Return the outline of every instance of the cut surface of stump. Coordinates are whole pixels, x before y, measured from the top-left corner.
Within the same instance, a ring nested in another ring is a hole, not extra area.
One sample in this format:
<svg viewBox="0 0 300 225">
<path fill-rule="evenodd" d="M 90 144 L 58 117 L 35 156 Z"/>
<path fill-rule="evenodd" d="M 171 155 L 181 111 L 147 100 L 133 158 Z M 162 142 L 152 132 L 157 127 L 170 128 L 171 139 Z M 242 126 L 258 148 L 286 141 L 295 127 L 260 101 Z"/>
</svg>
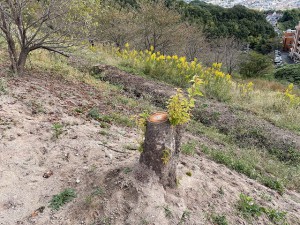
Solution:
<svg viewBox="0 0 300 225">
<path fill-rule="evenodd" d="M 165 112 L 158 112 L 151 115 L 148 119 L 146 125 L 145 140 L 143 146 L 143 151 L 140 157 L 140 163 L 144 164 L 149 168 L 155 171 L 164 187 L 169 187 L 173 188 L 176 187 L 176 169 L 178 162 L 180 150 L 181 132 L 181 127 L 177 126 L 172 126 L 168 119 L 168 114 Z"/>
</svg>

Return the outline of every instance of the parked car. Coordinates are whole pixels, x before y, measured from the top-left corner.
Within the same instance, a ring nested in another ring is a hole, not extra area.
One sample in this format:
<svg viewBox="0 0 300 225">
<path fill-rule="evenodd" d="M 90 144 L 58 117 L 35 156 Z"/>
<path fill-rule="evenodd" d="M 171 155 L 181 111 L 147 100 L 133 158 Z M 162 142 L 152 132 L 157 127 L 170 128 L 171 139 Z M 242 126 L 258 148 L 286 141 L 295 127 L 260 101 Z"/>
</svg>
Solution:
<svg viewBox="0 0 300 225">
<path fill-rule="evenodd" d="M 280 56 L 276 56 L 274 62 L 277 63 L 281 63 L 282 61 L 282 57 Z"/>
</svg>

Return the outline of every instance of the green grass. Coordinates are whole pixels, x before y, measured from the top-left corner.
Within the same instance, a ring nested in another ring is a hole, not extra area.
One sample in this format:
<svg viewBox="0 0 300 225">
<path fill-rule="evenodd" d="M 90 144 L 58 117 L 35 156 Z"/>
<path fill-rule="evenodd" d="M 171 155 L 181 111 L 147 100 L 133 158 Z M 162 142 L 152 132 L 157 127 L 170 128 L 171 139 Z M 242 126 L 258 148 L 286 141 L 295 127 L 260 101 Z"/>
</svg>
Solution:
<svg viewBox="0 0 300 225">
<path fill-rule="evenodd" d="M 185 223 L 186 220 L 189 219 L 189 218 L 191 214 L 191 212 L 187 210 L 185 210 L 182 214 L 182 215 L 178 224 L 180 224 L 180 225 Z"/>
<path fill-rule="evenodd" d="M 228 223 L 225 215 L 213 214 L 212 213 L 211 219 L 214 225 L 228 225 Z"/>
<path fill-rule="evenodd" d="M 288 225 L 287 221 L 286 220 L 286 212 L 277 210 L 272 208 L 267 208 L 260 205 L 255 202 L 253 198 L 242 193 L 241 193 L 239 197 L 240 197 L 236 205 L 237 209 L 242 216 L 247 219 L 250 220 L 253 218 L 257 218 L 264 214 L 268 217 L 268 218 L 273 224 Z"/>
<path fill-rule="evenodd" d="M 181 153 L 186 154 L 184 155 L 189 155 L 193 156 L 195 153 L 195 151 L 197 143 L 194 141 L 189 141 L 189 142 L 182 144 L 181 149 Z"/>
<path fill-rule="evenodd" d="M 73 200 L 76 196 L 75 190 L 68 188 L 66 189 L 57 195 L 54 195 L 50 202 L 49 207 L 55 210 L 59 210 L 63 205 Z"/>
<path fill-rule="evenodd" d="M 167 218 L 171 218 L 172 217 L 172 213 L 171 209 L 167 206 L 163 206 L 164 211 L 165 215 Z"/>
<path fill-rule="evenodd" d="M 53 133 L 54 131 L 53 136 L 54 138 L 58 139 L 61 134 L 63 133 L 63 125 L 59 123 L 54 123 L 52 127 Z"/>
<path fill-rule="evenodd" d="M 104 125 L 102 124 L 109 123 L 107 124 L 114 123 L 123 126 L 130 127 L 134 127 L 135 124 L 133 120 L 129 118 L 129 116 L 124 115 L 120 113 L 116 113 L 116 112 L 109 114 L 100 114 L 99 110 L 97 108 L 93 108 L 88 112 L 87 117 L 88 117 L 98 121 L 101 122 L 102 126 Z"/>
<path fill-rule="evenodd" d="M 100 187 L 97 187 L 94 191 L 85 198 L 85 203 L 89 205 L 90 204 L 92 203 L 94 197 L 96 196 L 100 196 L 104 194 L 104 190 Z"/>
<path fill-rule="evenodd" d="M 244 174 L 249 177 L 256 180 L 266 186 L 277 191 L 281 194 L 283 193 L 285 188 L 295 190 L 300 192 L 300 164 L 295 163 L 298 159 L 298 153 L 295 153 L 296 149 L 290 149 L 290 151 L 285 153 L 277 153 L 257 147 L 241 147 L 236 145 L 231 136 L 219 132 L 217 129 L 204 126 L 201 122 L 191 121 L 186 130 L 195 135 L 205 136 L 216 144 L 223 147 L 220 148 L 210 147 L 210 144 L 203 144 L 199 146 L 202 152 L 208 156 L 211 159 L 217 162 L 225 165 L 229 168 Z M 279 154 L 283 154 L 286 160 L 280 159 Z"/>
<path fill-rule="evenodd" d="M 6 80 L 4 78 L 0 78 L 0 95 L 5 94 L 7 94 L 8 93 L 8 89 Z"/>
<path fill-rule="evenodd" d="M 263 168 L 258 169 L 257 164 L 258 164 L 253 157 L 253 155 L 251 156 L 250 152 L 243 156 L 237 154 L 233 149 L 225 151 L 215 149 L 211 149 L 203 144 L 201 147 L 203 152 L 213 159 L 213 160 L 217 162 L 225 165 L 231 169 L 244 174 L 249 177 L 258 181 L 264 185 L 268 187 L 277 191 L 278 193 L 283 194 L 284 188 L 283 182 L 274 176 L 269 176 Z"/>
<path fill-rule="evenodd" d="M 237 207 L 238 211 L 242 214 L 242 216 L 246 218 L 257 217 L 261 216 L 263 212 L 262 207 L 255 203 L 255 202 L 252 197 L 250 197 L 242 193 L 240 194 L 240 198 L 237 203 Z"/>
<path fill-rule="evenodd" d="M 100 130 L 102 131 L 99 131 L 99 134 L 104 136 L 108 136 L 109 134 L 110 133 L 104 130 Z"/>
</svg>

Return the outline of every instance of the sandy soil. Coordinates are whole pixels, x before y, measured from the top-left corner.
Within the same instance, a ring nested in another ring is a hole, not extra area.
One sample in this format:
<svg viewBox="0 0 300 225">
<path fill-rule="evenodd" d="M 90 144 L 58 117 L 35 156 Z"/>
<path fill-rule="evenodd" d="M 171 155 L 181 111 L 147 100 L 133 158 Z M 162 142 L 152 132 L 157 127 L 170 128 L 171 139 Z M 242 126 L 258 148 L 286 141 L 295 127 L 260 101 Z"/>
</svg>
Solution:
<svg viewBox="0 0 300 225">
<path fill-rule="evenodd" d="M 96 106 L 101 110 L 106 111 L 102 93 L 85 84 L 75 83 L 58 78 L 46 76 L 28 75 L 21 78 L 9 79 L 9 94 L 0 96 L 0 225 L 31 224 L 45 225 L 50 224 L 64 225 L 87 224 L 126 224 L 130 225 L 149 224 L 159 225 L 170 224 L 212 224 L 210 217 L 211 213 L 224 214 L 230 224 L 271 224 L 265 216 L 247 222 L 235 208 L 241 192 L 251 196 L 259 203 L 286 212 L 290 224 L 300 224 L 300 194 L 289 190 L 282 196 L 250 179 L 210 160 L 200 153 L 193 157 L 181 156 L 181 162 L 178 166 L 179 187 L 173 190 L 164 188 L 158 183 L 155 174 L 138 164 L 139 151 L 130 150 L 125 146 L 137 144 L 138 134 L 135 129 L 113 125 L 104 133 L 98 122 L 89 119 L 83 114 L 74 113 L 74 108 Z M 51 210 L 48 206 L 52 197 L 66 188 L 74 188 L 78 196 L 71 202 L 66 204 L 58 211 Z M 52 126 L 56 122 L 64 124 L 63 132 L 58 139 L 54 138 Z M 48 178 L 43 177 L 44 173 L 53 170 L 53 175 Z M 199 141 L 214 145 L 203 137 L 198 137 Z M 46 207 L 42 212 L 34 212 L 41 207 Z M 191 177 L 185 174 L 189 171 L 193 172 Z M 166 216 L 167 211 L 171 212 Z"/>
</svg>

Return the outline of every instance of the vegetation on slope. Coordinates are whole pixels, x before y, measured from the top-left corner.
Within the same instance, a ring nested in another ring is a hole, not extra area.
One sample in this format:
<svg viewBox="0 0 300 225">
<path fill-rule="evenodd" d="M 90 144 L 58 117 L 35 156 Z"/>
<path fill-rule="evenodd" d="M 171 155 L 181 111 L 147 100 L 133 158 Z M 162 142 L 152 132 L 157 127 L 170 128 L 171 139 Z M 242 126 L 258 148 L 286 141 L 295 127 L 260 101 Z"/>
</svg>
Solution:
<svg viewBox="0 0 300 225">
<path fill-rule="evenodd" d="M 208 40 L 230 37 L 234 37 L 238 40 L 250 43 L 250 47 L 264 54 L 271 52 L 274 44 L 276 35 L 272 26 L 267 22 L 263 13 L 249 9 L 241 5 L 237 5 L 232 8 L 225 8 L 215 5 L 206 3 L 198 0 L 187 3 L 183 1 L 171 0 L 165 0 L 165 5 L 170 8 L 175 8 L 182 16 L 183 20 L 188 21 L 192 24 L 196 24 L 198 28 L 202 29 Z M 141 1 L 131 0 L 119 0 L 124 8 L 129 5 L 139 9 Z"/>
<path fill-rule="evenodd" d="M 203 91 L 207 97 L 214 98 L 218 100 L 227 102 L 235 107 L 249 110 L 274 123 L 279 126 L 288 128 L 299 133 L 300 116 L 298 112 L 300 103 L 294 89 L 283 87 L 280 92 L 269 91 L 264 88 L 260 89 L 253 87 L 253 82 L 236 82 L 232 77 L 221 70 L 221 64 L 214 63 L 211 67 L 206 67 L 196 60 L 188 62 L 185 57 L 179 57 L 176 55 L 164 55 L 159 52 L 154 52 L 153 48 L 149 50 L 139 52 L 135 50 L 130 50 L 128 45 L 124 50 L 112 48 L 102 48 L 98 49 L 94 48 L 94 51 L 107 51 L 108 54 L 112 54 L 120 60 L 117 64 L 122 68 L 127 68 L 127 70 L 141 74 L 181 87 L 185 87 L 194 75 L 199 75 L 204 80 Z"/>
<path fill-rule="evenodd" d="M 278 22 L 283 30 L 291 29 L 295 29 L 295 26 L 299 23 L 300 19 L 300 9 L 293 9 L 289 10 L 285 10 L 283 13 L 282 19 L 281 17 Z"/>
<path fill-rule="evenodd" d="M 250 47 L 264 54 L 272 51 L 272 44 L 274 41 L 275 33 L 273 28 L 266 20 L 264 14 L 254 10 L 248 9 L 242 5 L 237 5 L 232 8 L 224 8 L 197 0 L 189 3 L 185 8 L 185 16 L 193 22 L 199 23 L 199 25 L 204 27 L 204 31 L 209 38 L 216 38 L 229 36 L 233 36 L 239 39 L 250 43 Z"/>
<path fill-rule="evenodd" d="M 31 72 L 37 71 L 41 73 L 52 73 L 69 79 L 80 80 L 100 88 L 97 90 L 103 92 L 104 100 L 106 103 L 105 107 L 109 107 L 112 112 L 104 115 L 103 112 L 93 110 L 93 107 L 80 109 L 74 109 L 74 113 L 85 114 L 90 118 L 100 122 L 101 126 L 108 126 L 112 123 L 119 125 L 123 125 L 123 120 L 119 120 L 114 117 L 110 117 L 115 110 L 119 117 L 127 118 L 131 115 L 119 111 L 126 108 L 132 113 L 142 112 L 144 110 L 154 110 L 153 106 L 149 106 L 145 100 L 138 100 L 125 97 L 123 92 L 120 87 L 114 87 L 96 80 L 87 73 L 92 63 L 110 62 L 112 64 L 119 64 L 128 69 L 146 75 L 151 74 L 152 70 L 158 72 L 161 67 L 161 73 L 157 73 L 157 76 L 152 77 L 157 79 L 165 74 L 169 71 L 175 73 L 186 67 L 183 71 L 189 71 L 191 63 L 177 56 L 169 56 L 169 61 L 161 59 L 157 60 L 158 56 L 167 57 L 150 51 L 144 52 L 136 52 L 141 58 L 131 56 L 135 51 L 127 48 L 122 51 L 108 50 L 104 48 L 95 46 L 94 48 L 86 48 L 77 50 L 74 52 L 81 56 L 80 60 L 75 62 L 81 70 L 74 68 L 69 65 L 70 61 L 59 56 L 49 54 L 44 51 L 37 51 L 30 55 L 30 62 L 26 69 Z M 287 189 L 299 191 L 299 166 L 293 164 L 279 159 L 275 153 L 271 154 L 267 151 L 260 148 L 247 146 L 241 147 L 236 144 L 230 134 L 226 135 L 212 128 L 206 126 L 193 120 L 188 129 L 194 136 L 196 145 L 189 145 L 183 150 L 188 153 L 193 151 L 189 148 L 196 148 L 198 154 L 198 149 L 209 158 L 260 182 L 264 185 L 282 194 Z M 270 208 L 260 201 L 259 203 L 251 204 L 256 201 L 244 195 L 241 195 L 241 201 L 237 201 L 237 211 L 253 220 L 257 220 L 257 217 L 252 215 L 252 209 L 258 205 L 258 211 L 267 216 L 269 221 L 275 224 L 289 217 L 290 212 L 286 213 L 277 208 Z M 250 96 L 242 96 L 243 91 L 238 91 L 235 89 L 233 97 L 227 102 L 236 104 L 240 104 L 254 98 L 253 94 L 259 94 L 261 90 L 252 90 Z M 226 219 L 224 215 L 212 215 L 212 220 L 218 224 L 226 224 L 228 219 L 230 222 L 232 218 Z M 88 207 L 88 203 L 94 201 L 94 197 L 83 200 L 84 196 L 78 194 L 78 199 L 79 203 L 86 201 L 84 206 Z M 214 68 L 213 76 L 219 73 L 219 77 L 226 76 L 220 69 Z M 149 74 L 142 72 L 147 62 L 150 69 Z M 210 74 L 203 73 L 207 70 L 213 69 L 202 66 L 202 76 Z M 202 140 L 200 145 L 199 137 L 209 139 L 206 142 Z M 169 208 L 165 206 L 164 210 L 169 212 Z M 90 59 L 86 65 L 84 59 Z M 265 101 L 270 101 L 271 94 Z M 108 135 L 104 131 L 100 135 Z M 200 62 L 195 62 L 195 68 Z M 171 75 L 165 81 L 172 79 Z M 221 186 L 220 193 L 224 192 Z M 175 75 L 174 80 L 179 79 Z M 231 82 L 237 82 L 230 78 Z M 230 215 L 234 216 L 232 210 Z M 261 94 L 259 98 L 264 98 Z M 194 176 L 194 172 L 189 175 Z M 114 187 L 116 182 L 112 182 Z M 269 93 L 268 89 L 265 93 Z M 241 101 L 237 100 L 241 97 Z M 111 90 L 107 87 L 110 86 Z"/>
</svg>

